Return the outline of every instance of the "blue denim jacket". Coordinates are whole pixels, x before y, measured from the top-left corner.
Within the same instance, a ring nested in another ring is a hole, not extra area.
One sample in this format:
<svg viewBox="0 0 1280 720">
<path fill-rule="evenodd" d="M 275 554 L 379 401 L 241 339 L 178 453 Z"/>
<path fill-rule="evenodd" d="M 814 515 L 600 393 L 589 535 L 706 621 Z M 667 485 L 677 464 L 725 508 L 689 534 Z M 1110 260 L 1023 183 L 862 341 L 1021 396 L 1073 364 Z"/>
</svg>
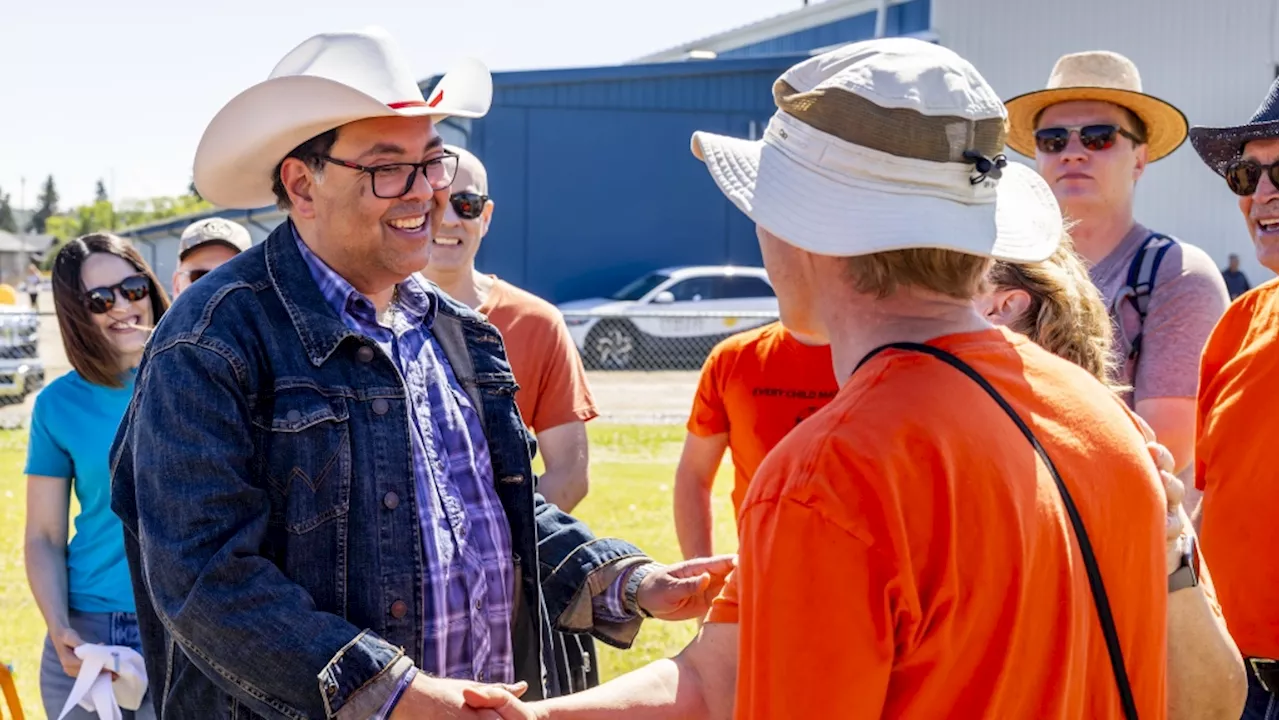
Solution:
<svg viewBox="0 0 1280 720">
<path fill-rule="evenodd" d="M 113 509 L 123 520 L 148 674 L 161 718 L 367 718 L 376 711 L 421 652 L 424 559 L 415 503 L 406 388 L 391 361 L 344 325 L 320 295 L 285 224 L 264 243 L 238 256 L 183 293 L 156 328 L 139 369 L 136 394 L 112 448 Z M 614 624 L 593 614 L 591 599 L 628 568 L 648 559 L 628 542 L 595 538 L 584 525 L 536 495 L 530 463 L 532 441 L 512 400 L 516 388 L 499 333 L 478 314 L 444 296 L 433 330 L 460 382 L 483 416 L 496 486 L 517 554 L 513 641 L 517 679 L 529 681 L 531 697 L 559 695 L 564 658 L 554 650 L 552 631 L 586 632 L 616 647 L 629 647 L 642 620 Z"/>
</svg>

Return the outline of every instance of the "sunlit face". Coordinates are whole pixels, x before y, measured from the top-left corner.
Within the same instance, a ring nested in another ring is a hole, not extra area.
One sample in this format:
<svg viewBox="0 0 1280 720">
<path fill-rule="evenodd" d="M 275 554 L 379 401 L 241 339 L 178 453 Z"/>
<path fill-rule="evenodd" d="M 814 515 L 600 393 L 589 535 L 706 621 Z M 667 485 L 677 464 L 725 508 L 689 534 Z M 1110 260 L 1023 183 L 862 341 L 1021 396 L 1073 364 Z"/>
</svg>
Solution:
<svg viewBox="0 0 1280 720">
<path fill-rule="evenodd" d="M 431 246 L 427 273 L 429 277 L 434 272 L 459 272 L 471 270 L 480 245 L 488 230 L 493 211 L 493 202 L 487 199 L 481 206 L 477 203 L 480 213 L 479 217 L 465 218 L 460 216 L 451 201 L 445 205 L 440 227 Z M 473 196 L 483 196 L 487 194 L 487 183 L 483 167 L 477 167 L 477 162 L 474 158 L 464 154 L 460 161 L 456 176 L 450 190 L 451 195 L 460 194 L 460 204 L 466 205 L 465 200 Z"/>
<path fill-rule="evenodd" d="M 215 269 L 237 255 L 238 251 L 226 245 L 214 241 L 193 250 L 182 259 L 174 273 L 172 283 L 175 297 L 186 289 L 205 274 Z"/>
<path fill-rule="evenodd" d="M 434 190 L 418 170 L 411 187 L 403 196 L 391 198 L 376 197 L 370 173 L 327 162 L 319 172 L 292 158 L 282 166 L 282 178 L 293 205 L 293 213 L 310 228 L 309 245 L 364 292 L 380 290 L 400 282 L 427 264 L 432 238 L 437 231 L 449 193 L 448 188 Z M 341 126 L 329 157 L 367 167 L 392 163 L 423 162 L 444 156 L 443 143 L 429 118 L 387 117 L 362 120 Z"/>
<path fill-rule="evenodd" d="M 96 326 L 121 354 L 127 357 L 139 354 L 145 346 L 149 332 L 137 328 L 151 328 L 154 324 L 150 297 L 131 302 L 116 288 L 112 307 L 104 314 L 90 314 Z M 86 291 L 98 288 L 111 288 L 125 279 L 140 274 L 129 262 L 118 256 L 108 253 L 91 253 L 85 260 L 81 269 L 81 282 Z"/>
<path fill-rule="evenodd" d="M 1079 219 L 1099 211 L 1131 204 L 1137 179 L 1141 176 L 1147 161 L 1146 145 L 1137 145 L 1130 139 L 1118 134 L 1113 144 L 1105 149 L 1089 150 L 1081 141 L 1079 132 L 1072 132 L 1065 149 L 1055 153 L 1047 153 L 1037 147 L 1036 160 L 1038 171 L 1048 184 L 1067 215 Z M 1045 109 L 1039 119 L 1036 129 L 1055 128 L 1079 128 L 1094 125 L 1112 125 L 1137 135 L 1127 113 L 1117 106 L 1109 103 L 1093 101 L 1072 101 L 1053 105 Z"/>
<path fill-rule="evenodd" d="M 761 226 L 757 225 L 757 234 L 765 267 L 778 300 L 780 320 L 787 329 L 822 342 L 830 341 L 824 324 L 817 313 L 818 302 L 811 263 L 806 262 L 805 252 L 785 242 Z"/>
<path fill-rule="evenodd" d="M 1239 198 L 1238 204 L 1253 241 L 1259 262 L 1273 272 L 1280 272 L 1280 251 L 1277 241 L 1278 196 L 1277 187 L 1271 181 L 1267 173 L 1263 171 L 1253 194 Z M 1279 141 L 1275 138 L 1246 143 L 1241 158 L 1255 161 L 1265 166 L 1277 162 Z"/>
</svg>

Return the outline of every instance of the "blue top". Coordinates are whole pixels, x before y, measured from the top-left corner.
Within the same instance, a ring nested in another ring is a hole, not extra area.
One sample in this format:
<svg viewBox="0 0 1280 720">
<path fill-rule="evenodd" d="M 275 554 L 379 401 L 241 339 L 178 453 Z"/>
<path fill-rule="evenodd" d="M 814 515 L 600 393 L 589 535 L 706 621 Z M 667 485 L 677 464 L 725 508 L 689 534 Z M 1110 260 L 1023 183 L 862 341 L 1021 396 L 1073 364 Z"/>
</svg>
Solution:
<svg viewBox="0 0 1280 720">
<path fill-rule="evenodd" d="M 92 384 L 73 371 L 50 383 L 37 397 L 31 421 L 26 474 L 70 479 L 80 510 L 74 521 L 74 533 L 67 550 L 69 609 L 85 612 L 135 612 L 135 603 L 124 549 L 122 523 L 110 508 L 109 451 L 133 392 L 135 373 L 130 374 L 125 387 L 117 389 Z"/>
</svg>

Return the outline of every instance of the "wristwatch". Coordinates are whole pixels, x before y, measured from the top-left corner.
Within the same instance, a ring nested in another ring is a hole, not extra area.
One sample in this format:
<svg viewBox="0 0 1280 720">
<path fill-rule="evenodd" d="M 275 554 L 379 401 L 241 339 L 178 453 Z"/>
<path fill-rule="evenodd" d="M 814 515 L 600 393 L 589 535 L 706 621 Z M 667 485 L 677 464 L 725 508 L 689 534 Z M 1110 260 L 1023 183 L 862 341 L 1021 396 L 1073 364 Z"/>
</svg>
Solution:
<svg viewBox="0 0 1280 720">
<path fill-rule="evenodd" d="M 638 591 L 643 579 L 655 569 L 657 563 L 647 562 L 631 570 L 624 587 L 624 601 L 626 609 L 635 615 L 639 615 L 646 618 L 654 617 L 640 606 L 638 599 Z"/>
<path fill-rule="evenodd" d="M 1171 594 L 1179 590 L 1199 586 L 1199 560 L 1198 543 L 1195 536 L 1190 536 L 1178 567 L 1173 573 L 1168 576 L 1168 591 Z"/>
</svg>

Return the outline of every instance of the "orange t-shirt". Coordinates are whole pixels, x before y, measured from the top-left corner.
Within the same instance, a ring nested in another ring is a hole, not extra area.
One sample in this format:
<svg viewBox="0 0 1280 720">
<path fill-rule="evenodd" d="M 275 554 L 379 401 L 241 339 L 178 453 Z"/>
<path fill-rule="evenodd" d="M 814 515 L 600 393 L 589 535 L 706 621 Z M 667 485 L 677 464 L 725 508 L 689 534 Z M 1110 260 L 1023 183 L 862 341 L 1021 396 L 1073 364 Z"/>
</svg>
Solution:
<svg viewBox="0 0 1280 720">
<path fill-rule="evenodd" d="M 867 361 L 830 404 L 781 442 L 755 476 L 742 511 L 739 567 L 712 609 L 710 622 L 741 622 L 735 717 L 753 720 L 792 718 L 1121 718 L 1115 681 L 1078 546 L 1052 477 L 1014 423 L 976 383 L 941 361 L 920 353 L 892 350 Z M 1033 430 L 1062 475 L 1088 530 L 1104 579 L 1140 717 L 1166 716 L 1166 628 L 1165 501 L 1162 485 L 1138 425 L 1119 400 L 1085 371 L 1009 331 L 1002 329 L 946 336 L 929 343 L 959 356 L 992 383 Z"/>
<path fill-rule="evenodd" d="M 515 400 L 525 424 L 536 433 L 574 421 L 589 421 L 599 415 L 591 394 L 581 358 L 559 311 L 547 301 L 494 277 L 495 282 L 484 304 L 478 309 L 502 334 L 509 362 L 518 385 Z"/>
<path fill-rule="evenodd" d="M 1278 648 L 1280 592 L 1277 566 L 1280 561 L 1280 521 L 1277 516 L 1280 499 L 1280 398 L 1280 349 L 1277 306 L 1278 282 L 1274 279 L 1239 297 L 1226 311 L 1209 338 L 1202 355 L 1197 414 L 1196 486 L 1203 491 L 1201 538 L 1203 555 L 1212 573 L 1229 632 L 1245 656 L 1278 659 Z"/>
<path fill-rule="evenodd" d="M 750 481 L 765 456 L 799 423 L 830 402 L 838 390 L 829 346 L 809 346 L 798 341 L 779 323 L 775 322 L 729 337 L 715 347 L 704 363 L 687 428 L 690 433 L 702 437 L 725 433 L 735 470 L 735 483 L 732 495 L 735 513 L 740 507 Z"/>
</svg>

